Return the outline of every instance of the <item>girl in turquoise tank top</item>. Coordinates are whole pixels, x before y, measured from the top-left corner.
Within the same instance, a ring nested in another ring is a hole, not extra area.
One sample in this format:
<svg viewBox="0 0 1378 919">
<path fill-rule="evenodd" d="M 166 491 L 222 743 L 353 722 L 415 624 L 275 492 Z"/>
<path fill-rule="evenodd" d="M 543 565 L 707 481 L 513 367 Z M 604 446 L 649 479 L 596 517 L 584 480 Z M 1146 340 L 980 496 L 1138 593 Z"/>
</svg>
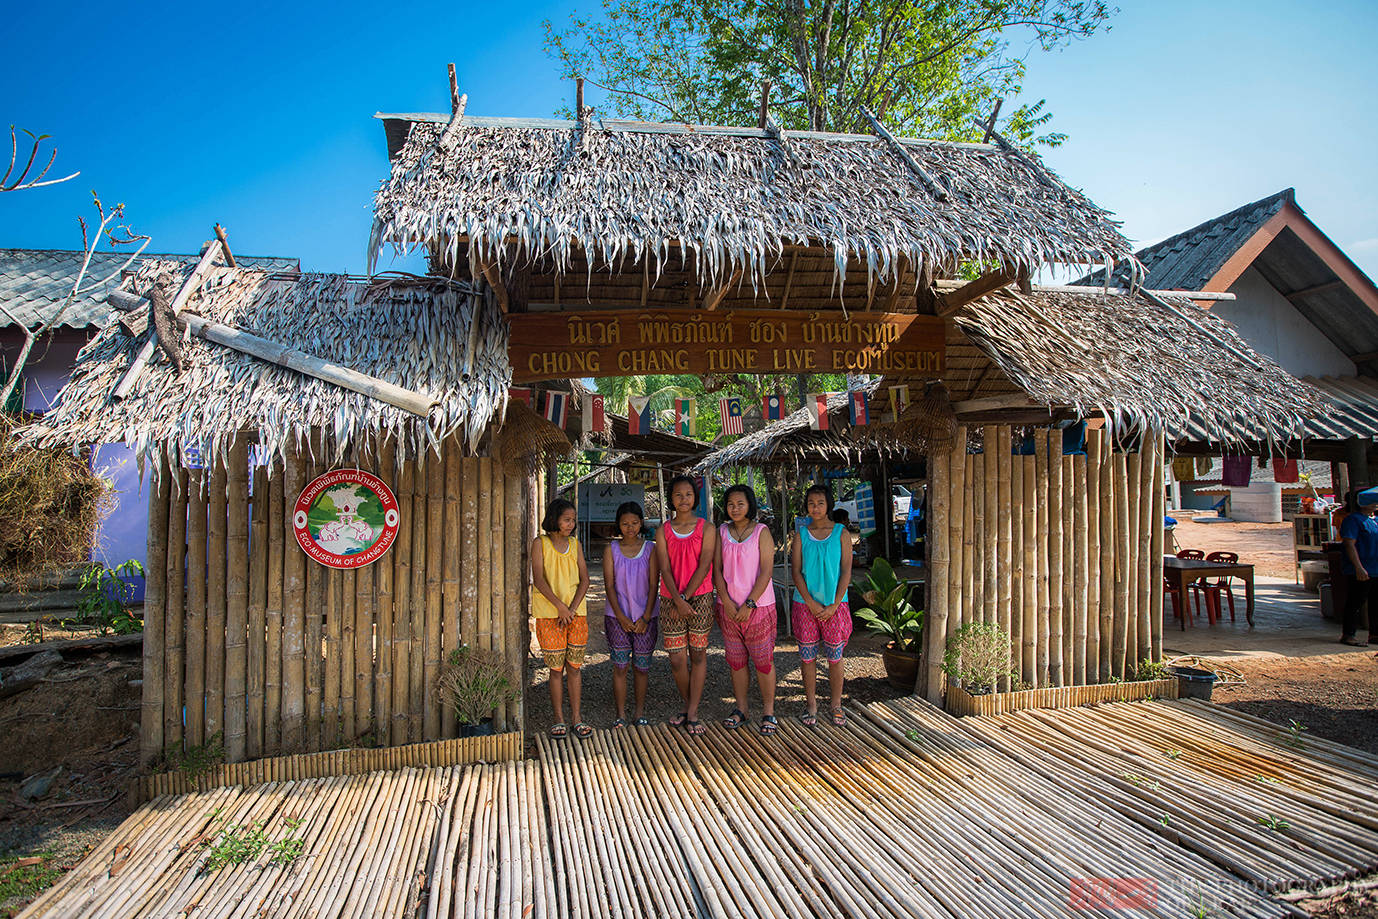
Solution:
<svg viewBox="0 0 1378 919">
<path fill-rule="evenodd" d="M 801 659 L 801 676 L 806 695 L 807 713 L 800 719 L 807 725 L 816 725 L 817 713 L 816 686 L 816 662 L 820 651 L 828 662 L 831 716 L 833 723 L 841 727 L 846 721 L 842 703 L 844 669 L 843 652 L 852 631 L 852 622 L 847 597 L 851 574 L 852 542 L 846 528 L 830 519 L 833 503 L 831 494 L 825 486 L 814 484 L 805 494 L 809 523 L 795 532 L 791 554 L 791 569 L 794 587 L 791 620 Z"/>
</svg>

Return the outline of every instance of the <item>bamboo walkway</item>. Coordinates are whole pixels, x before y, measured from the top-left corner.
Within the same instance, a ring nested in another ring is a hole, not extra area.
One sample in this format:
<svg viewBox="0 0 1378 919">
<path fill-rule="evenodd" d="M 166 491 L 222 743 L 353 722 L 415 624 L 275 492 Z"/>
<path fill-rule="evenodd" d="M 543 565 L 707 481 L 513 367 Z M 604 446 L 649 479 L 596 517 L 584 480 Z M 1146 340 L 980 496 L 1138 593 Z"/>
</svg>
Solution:
<svg viewBox="0 0 1378 919">
<path fill-rule="evenodd" d="M 849 727 L 809 729 L 787 719 L 774 739 L 715 726 L 698 739 L 664 726 L 598 732 L 587 741 L 538 739 L 541 760 L 396 771 L 218 789 L 152 801 L 137 812 L 22 916 L 102 917 L 503 917 L 517 919 L 671 916 L 869 919 L 896 917 L 1212 916 L 1265 917 L 1305 915 L 1266 891 L 1349 878 L 1378 868 L 1378 758 L 1336 744 L 1293 736 L 1252 717 L 1193 702 L 1146 702 L 957 719 L 914 697 L 852 710 Z M 222 841 L 227 828 L 258 825 L 272 840 L 299 839 L 302 853 L 286 867 L 270 864 L 271 849 L 250 863 L 203 872 L 211 843 Z"/>
</svg>

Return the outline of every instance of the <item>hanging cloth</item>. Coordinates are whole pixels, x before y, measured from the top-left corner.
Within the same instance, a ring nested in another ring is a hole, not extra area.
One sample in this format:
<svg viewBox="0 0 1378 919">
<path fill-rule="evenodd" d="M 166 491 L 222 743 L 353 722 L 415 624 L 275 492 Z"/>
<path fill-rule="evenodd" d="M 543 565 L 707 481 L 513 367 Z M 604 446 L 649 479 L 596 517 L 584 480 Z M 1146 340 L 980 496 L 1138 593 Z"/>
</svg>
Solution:
<svg viewBox="0 0 1378 919">
<path fill-rule="evenodd" d="M 1223 467 L 1222 484 L 1228 487 L 1245 487 L 1249 485 L 1251 476 L 1252 458 L 1247 456 L 1228 456 L 1223 458 Z"/>
<path fill-rule="evenodd" d="M 1272 462 L 1274 481 L 1283 484 L 1299 483 L 1300 479 L 1298 461 L 1295 459 L 1273 458 Z"/>
<path fill-rule="evenodd" d="M 1209 475 L 1213 468 L 1213 460 L 1209 457 L 1202 456 L 1196 458 L 1195 462 L 1196 466 L 1196 478 L 1199 479 Z"/>
<path fill-rule="evenodd" d="M 1195 472 L 1196 464 L 1193 458 L 1180 456 L 1173 459 L 1172 464 L 1173 477 L 1177 482 L 1191 481 L 1195 480 L 1196 476 Z"/>
</svg>

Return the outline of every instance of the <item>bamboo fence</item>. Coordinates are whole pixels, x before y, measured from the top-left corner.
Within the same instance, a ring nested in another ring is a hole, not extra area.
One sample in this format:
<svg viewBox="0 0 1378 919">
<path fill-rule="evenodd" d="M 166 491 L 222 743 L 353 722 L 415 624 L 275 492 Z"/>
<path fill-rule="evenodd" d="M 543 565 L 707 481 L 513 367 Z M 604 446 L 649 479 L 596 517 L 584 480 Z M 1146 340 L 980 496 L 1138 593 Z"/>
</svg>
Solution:
<svg viewBox="0 0 1378 919">
<path fill-rule="evenodd" d="M 877 919 L 1121 914 L 1129 895 L 1135 916 L 1301 917 L 1306 914 L 1290 902 L 1301 890 L 1360 876 L 1378 867 L 1378 757 L 1320 739 L 1297 745 L 1275 724 L 1194 701 L 1148 701 L 960 719 L 913 697 L 851 709 L 848 726 L 807 728 L 787 719 L 773 738 L 714 725 L 700 738 L 663 726 L 600 731 L 586 740 L 537 738 L 540 759 L 420 768 L 405 748 L 340 753 L 383 758 L 357 762 L 367 775 L 306 776 L 306 763 L 337 754 L 280 758 L 250 786 L 212 787 L 178 797 L 163 794 L 143 806 L 21 916 L 119 917 L 374 916 L 639 919 L 643 916 L 793 919 Z M 288 867 L 269 864 L 267 854 L 248 864 L 202 872 L 208 849 L 233 828 L 257 824 L 274 840 L 300 838 L 302 854 Z M 516 733 L 478 742 L 509 745 L 504 756 L 520 755 Z M 469 741 L 445 740 L 424 746 L 433 754 Z M 263 762 L 222 768 L 256 770 Z M 1128 893 L 1112 882 L 1133 879 Z"/>
<path fill-rule="evenodd" d="M 351 746 L 398 745 L 455 738 L 455 721 L 434 689 L 444 658 L 463 641 L 501 652 L 524 683 L 525 550 L 520 521 L 529 482 L 524 470 L 510 471 L 492 457 L 464 456 L 453 438 L 423 458 L 400 459 L 395 441 L 375 441 L 345 461 L 379 475 L 395 490 L 401 512 L 398 539 L 390 551 L 370 567 L 348 572 L 328 570 L 307 557 L 294 541 L 291 507 L 309 479 L 332 467 L 319 437 L 288 450 L 282 467 L 250 466 L 247 439 L 225 451 L 230 463 L 205 469 L 156 469 L 149 517 L 150 573 L 147 601 L 141 751 L 144 764 L 197 747 L 223 747 L 226 763 Z M 496 730 L 521 724 L 520 702 L 493 713 Z"/>
<path fill-rule="evenodd" d="M 968 430 L 960 427 L 949 449 L 929 458 L 931 568 L 925 658 L 915 689 L 937 704 L 943 699 L 942 659 L 949 637 L 966 622 L 991 622 L 1010 635 L 1011 658 L 1021 683 L 1037 688 L 1093 685 L 1130 677 L 1138 662 L 1162 657 L 1162 494 L 1163 452 L 1161 438 L 1150 438 L 1143 453 L 1118 452 L 1102 430 L 1087 431 L 1087 455 L 1063 455 L 1059 431 L 1034 430 L 1034 456 L 1012 456 L 1010 427 L 990 425 L 982 431 L 983 453 L 968 453 Z M 1007 678 L 1000 689 L 1013 688 Z"/>
</svg>

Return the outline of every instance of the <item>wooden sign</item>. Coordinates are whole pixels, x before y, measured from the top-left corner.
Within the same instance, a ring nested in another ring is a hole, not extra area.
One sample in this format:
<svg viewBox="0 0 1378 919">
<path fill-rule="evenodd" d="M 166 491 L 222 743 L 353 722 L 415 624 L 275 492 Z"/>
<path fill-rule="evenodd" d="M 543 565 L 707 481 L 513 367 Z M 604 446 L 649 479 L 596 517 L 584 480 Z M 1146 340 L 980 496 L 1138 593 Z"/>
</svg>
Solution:
<svg viewBox="0 0 1378 919">
<path fill-rule="evenodd" d="M 295 538 L 304 552 L 322 565 L 339 569 L 355 569 L 369 565 L 385 554 L 396 539 L 400 518 L 397 500 L 387 485 L 377 476 L 359 469 L 338 469 L 318 476 L 304 488 L 294 504 L 292 522 Z"/>
<path fill-rule="evenodd" d="M 945 321 L 933 316 L 882 313 L 800 312 L 744 310 L 715 313 L 680 311 L 609 310 L 508 315 L 511 327 L 509 352 L 514 384 L 551 379 L 661 374 L 837 372 L 927 378 L 940 376 L 944 368 Z"/>
</svg>

